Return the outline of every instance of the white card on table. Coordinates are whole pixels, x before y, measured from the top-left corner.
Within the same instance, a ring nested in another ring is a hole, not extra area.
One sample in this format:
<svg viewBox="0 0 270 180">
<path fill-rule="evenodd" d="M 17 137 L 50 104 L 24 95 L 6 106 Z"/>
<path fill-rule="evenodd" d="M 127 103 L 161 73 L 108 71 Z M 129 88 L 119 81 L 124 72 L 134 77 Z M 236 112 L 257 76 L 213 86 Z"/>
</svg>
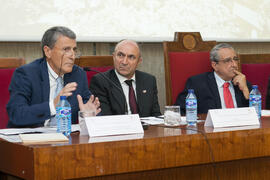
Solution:
<svg viewBox="0 0 270 180">
<path fill-rule="evenodd" d="M 118 135 L 125 134 L 129 134 L 144 133 L 142 125 L 138 114 L 133 114 L 131 115 L 119 115 L 105 116 L 101 116 L 89 117 L 85 118 L 85 123 L 90 137 L 103 136 Z"/>
<path fill-rule="evenodd" d="M 254 107 L 247 107 L 245 108 L 239 108 L 219 109 L 212 109 L 208 111 L 207 117 L 205 122 L 205 126 L 211 126 L 215 128 L 226 127 L 241 126 L 256 125 L 260 125 L 260 124 L 256 111 Z"/>
</svg>

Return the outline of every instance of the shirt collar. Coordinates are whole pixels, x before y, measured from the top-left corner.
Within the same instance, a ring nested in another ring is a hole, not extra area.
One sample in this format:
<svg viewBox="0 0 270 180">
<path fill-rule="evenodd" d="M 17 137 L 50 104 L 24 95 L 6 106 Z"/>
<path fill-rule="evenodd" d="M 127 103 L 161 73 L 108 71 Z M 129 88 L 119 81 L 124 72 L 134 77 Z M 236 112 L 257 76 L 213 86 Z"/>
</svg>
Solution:
<svg viewBox="0 0 270 180">
<path fill-rule="evenodd" d="M 231 81 L 225 81 L 215 72 L 214 71 L 215 80 L 216 78 L 217 85 L 219 88 L 223 88 L 223 84 L 226 82 L 227 82 L 231 83 L 229 84 L 232 85 Z"/>
<path fill-rule="evenodd" d="M 125 82 L 125 80 L 130 80 L 125 77 L 119 74 L 116 70 L 115 68 L 116 77 L 117 76 L 120 82 L 120 84 L 126 83 Z M 131 79 L 135 82 L 136 82 L 135 79 L 136 79 L 135 76 L 135 72 Z"/>
<path fill-rule="evenodd" d="M 58 76 L 51 67 L 47 61 L 47 63 L 48 71 L 51 76 L 55 79 L 59 78 L 58 77 Z M 63 78 L 64 75 L 60 76 Z"/>
</svg>

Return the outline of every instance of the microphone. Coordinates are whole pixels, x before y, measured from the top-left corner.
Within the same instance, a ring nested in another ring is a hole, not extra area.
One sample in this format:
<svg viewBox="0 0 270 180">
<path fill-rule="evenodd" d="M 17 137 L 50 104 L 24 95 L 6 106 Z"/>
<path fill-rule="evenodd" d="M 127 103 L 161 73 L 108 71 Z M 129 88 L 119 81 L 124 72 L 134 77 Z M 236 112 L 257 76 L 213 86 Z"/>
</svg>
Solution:
<svg viewBox="0 0 270 180">
<path fill-rule="evenodd" d="M 120 87 L 114 82 L 106 76 L 101 72 L 90 68 L 88 67 L 83 67 L 83 70 L 86 71 L 92 71 L 100 74 L 101 76 L 115 87 L 117 88 L 115 89 L 118 89 L 123 96 L 125 101 L 124 106 L 125 115 L 126 114 L 128 114 L 128 111 L 126 99 L 125 94 L 124 96 L 123 91 L 121 87 Z"/>
</svg>

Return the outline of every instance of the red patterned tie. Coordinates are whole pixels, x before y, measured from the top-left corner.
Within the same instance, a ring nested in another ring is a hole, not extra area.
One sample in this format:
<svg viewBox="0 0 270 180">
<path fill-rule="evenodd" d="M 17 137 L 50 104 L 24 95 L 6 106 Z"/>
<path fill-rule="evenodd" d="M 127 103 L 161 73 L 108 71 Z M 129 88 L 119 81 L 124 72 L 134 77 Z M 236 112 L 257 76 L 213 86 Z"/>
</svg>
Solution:
<svg viewBox="0 0 270 180">
<path fill-rule="evenodd" d="M 136 114 L 138 113 L 136 100 L 135 93 L 133 88 L 132 83 L 133 80 L 126 80 L 125 82 L 129 87 L 129 103 L 132 114 Z"/>
<path fill-rule="evenodd" d="M 225 82 L 223 86 L 223 91 L 224 99 L 226 107 L 227 108 L 234 108 L 233 100 L 232 97 L 231 93 L 229 89 L 230 84 L 229 82 Z"/>
</svg>

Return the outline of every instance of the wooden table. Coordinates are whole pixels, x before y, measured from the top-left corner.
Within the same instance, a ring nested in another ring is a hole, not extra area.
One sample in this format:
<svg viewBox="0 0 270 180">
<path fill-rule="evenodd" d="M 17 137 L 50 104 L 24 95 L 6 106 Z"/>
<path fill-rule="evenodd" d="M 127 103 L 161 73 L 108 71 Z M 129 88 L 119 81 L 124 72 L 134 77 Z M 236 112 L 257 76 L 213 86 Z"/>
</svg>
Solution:
<svg viewBox="0 0 270 180">
<path fill-rule="evenodd" d="M 126 136 L 99 138 L 90 138 L 87 136 L 79 136 L 79 133 L 72 134 L 69 143 L 65 143 L 36 145 L 26 145 L 18 143 L 12 143 L 0 140 L 0 170 L 2 173 L 9 174 L 26 179 L 71 179 L 75 178 L 84 179 L 160 179 L 176 179 L 219 179 L 230 180 L 235 179 L 239 180 L 254 179 L 270 179 L 270 118 L 263 117 L 261 127 L 244 130 L 234 130 L 219 132 L 213 132 L 212 128 L 204 129 L 203 123 L 199 123 L 197 128 L 200 132 L 184 129 L 187 127 L 170 128 L 151 126 L 145 132 L 143 136 Z M 113 140 L 108 138 L 115 138 L 119 140 Z"/>
</svg>

